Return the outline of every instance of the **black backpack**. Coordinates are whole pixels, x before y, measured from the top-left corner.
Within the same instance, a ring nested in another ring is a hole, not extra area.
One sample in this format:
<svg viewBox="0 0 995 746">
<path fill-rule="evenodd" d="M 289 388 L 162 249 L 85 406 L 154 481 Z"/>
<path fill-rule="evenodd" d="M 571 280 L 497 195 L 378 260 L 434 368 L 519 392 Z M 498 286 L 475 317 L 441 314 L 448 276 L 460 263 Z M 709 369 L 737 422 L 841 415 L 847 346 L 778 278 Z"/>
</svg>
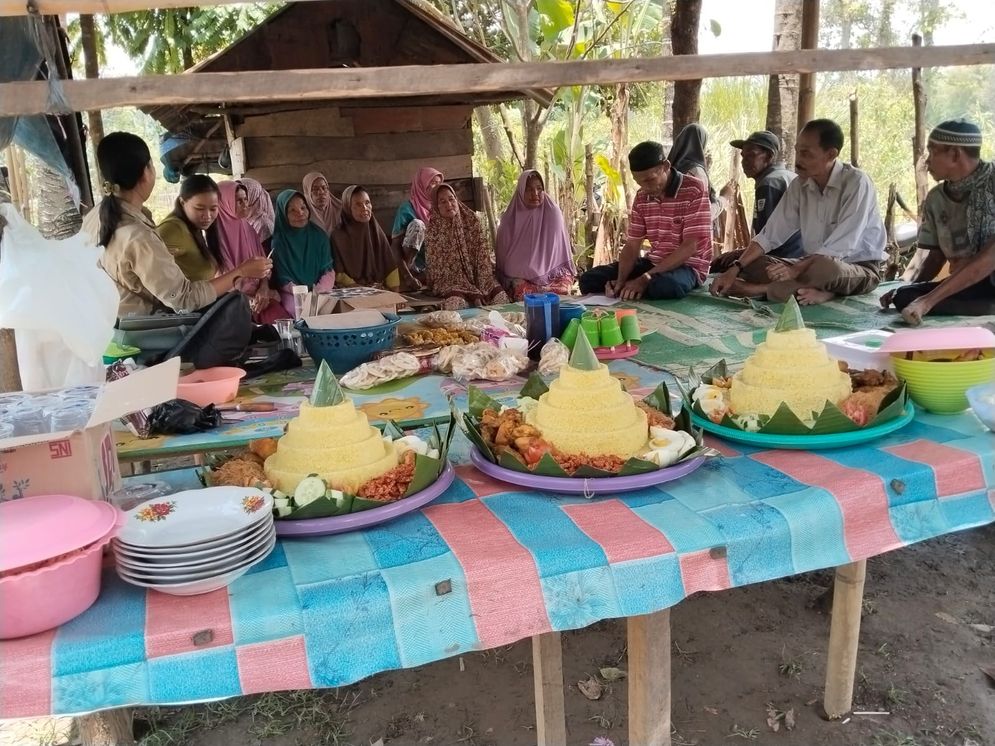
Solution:
<svg viewBox="0 0 995 746">
<path fill-rule="evenodd" d="M 238 366 L 244 357 L 253 336 L 254 327 L 248 297 L 239 292 L 228 292 L 203 311 L 201 317 L 176 345 L 163 356 L 163 360 L 178 356 L 185 362 L 190 362 L 197 370 L 221 366 Z"/>
</svg>

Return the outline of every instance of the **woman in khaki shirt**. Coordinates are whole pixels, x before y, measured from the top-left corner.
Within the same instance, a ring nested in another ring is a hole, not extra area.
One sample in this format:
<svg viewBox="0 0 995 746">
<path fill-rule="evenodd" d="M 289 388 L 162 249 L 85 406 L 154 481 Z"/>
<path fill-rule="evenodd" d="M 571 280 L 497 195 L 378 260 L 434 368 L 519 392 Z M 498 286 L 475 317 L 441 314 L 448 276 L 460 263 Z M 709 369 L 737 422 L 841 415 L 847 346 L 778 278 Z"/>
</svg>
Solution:
<svg viewBox="0 0 995 746">
<path fill-rule="evenodd" d="M 104 250 L 99 263 L 117 285 L 120 297 L 118 316 L 147 315 L 166 309 L 176 312 L 197 311 L 210 305 L 221 295 L 234 289 L 241 278 L 263 279 L 270 275 L 272 263 L 267 257 L 254 257 L 233 270 L 209 280 L 191 281 L 185 277 L 156 231 L 150 215 L 143 206 L 153 191 L 156 174 L 149 149 L 142 139 L 130 133 L 114 132 L 104 137 L 97 149 L 97 159 L 103 182 L 104 200 L 84 218 L 83 228 Z"/>
</svg>

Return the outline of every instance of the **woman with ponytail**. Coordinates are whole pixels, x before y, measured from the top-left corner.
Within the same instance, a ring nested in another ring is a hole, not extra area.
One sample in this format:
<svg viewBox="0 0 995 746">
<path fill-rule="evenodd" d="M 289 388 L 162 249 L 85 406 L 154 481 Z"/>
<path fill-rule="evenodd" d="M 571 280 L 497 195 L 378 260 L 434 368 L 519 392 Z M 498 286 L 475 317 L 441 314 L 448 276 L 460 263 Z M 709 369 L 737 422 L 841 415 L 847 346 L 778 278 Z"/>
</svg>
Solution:
<svg viewBox="0 0 995 746">
<path fill-rule="evenodd" d="M 156 174 L 149 149 L 141 138 L 127 132 L 114 132 L 105 136 L 98 146 L 96 155 L 102 179 L 103 201 L 83 219 L 83 228 L 104 250 L 100 260 L 101 266 L 116 283 L 119 293 L 119 317 L 131 315 L 147 315 L 164 310 L 179 312 L 197 311 L 210 305 L 220 296 L 232 290 L 242 278 L 263 279 L 269 276 L 273 262 L 263 256 L 250 259 L 235 269 L 207 280 L 191 281 L 182 272 L 165 244 L 156 232 L 151 216 L 144 205 L 153 191 Z"/>
</svg>

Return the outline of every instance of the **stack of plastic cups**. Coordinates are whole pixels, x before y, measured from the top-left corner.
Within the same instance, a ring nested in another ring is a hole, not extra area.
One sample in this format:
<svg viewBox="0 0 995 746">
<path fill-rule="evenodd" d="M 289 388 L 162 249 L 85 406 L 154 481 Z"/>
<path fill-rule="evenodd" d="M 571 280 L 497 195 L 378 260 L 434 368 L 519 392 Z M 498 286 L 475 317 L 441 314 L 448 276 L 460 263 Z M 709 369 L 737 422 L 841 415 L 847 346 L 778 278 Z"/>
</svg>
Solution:
<svg viewBox="0 0 995 746">
<path fill-rule="evenodd" d="M 577 338 L 577 336 L 581 328 L 581 322 L 580 318 L 574 317 L 569 320 L 560 337 L 561 341 L 567 348 L 572 350 Z"/>
<path fill-rule="evenodd" d="M 633 314 L 623 316 L 620 321 L 621 323 L 621 332 L 627 346 L 631 346 L 632 344 L 641 342 L 641 335 L 637 315 Z"/>
<path fill-rule="evenodd" d="M 7 415 L 13 426 L 14 431 L 13 435 L 18 436 L 36 435 L 48 432 L 48 424 L 42 406 L 28 399 L 20 403 L 9 411 Z"/>
<path fill-rule="evenodd" d="M 599 323 L 601 344 L 604 347 L 609 347 L 613 353 L 616 347 L 622 345 L 624 341 L 623 335 L 617 319 L 614 315 L 606 315 L 601 318 Z"/>
<path fill-rule="evenodd" d="M 580 323 L 583 332 L 587 337 L 593 349 L 601 346 L 601 342 L 598 315 L 590 311 L 583 314 Z"/>
</svg>

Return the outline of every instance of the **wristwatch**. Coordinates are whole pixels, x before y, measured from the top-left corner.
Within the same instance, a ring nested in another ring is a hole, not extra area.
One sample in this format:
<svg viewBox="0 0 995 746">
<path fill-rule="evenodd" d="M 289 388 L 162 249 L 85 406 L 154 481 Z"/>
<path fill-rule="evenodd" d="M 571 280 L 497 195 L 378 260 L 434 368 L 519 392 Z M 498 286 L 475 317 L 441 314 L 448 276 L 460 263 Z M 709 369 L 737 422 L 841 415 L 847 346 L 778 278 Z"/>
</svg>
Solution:
<svg viewBox="0 0 995 746">
<path fill-rule="evenodd" d="M 652 281 L 652 276 L 650 272 L 646 272 L 642 275 L 647 281 L 648 282 Z"/>
<path fill-rule="evenodd" d="M 745 267 L 742 262 L 738 259 L 733 261 L 733 266 L 737 267 L 737 275 L 743 271 Z"/>
</svg>

